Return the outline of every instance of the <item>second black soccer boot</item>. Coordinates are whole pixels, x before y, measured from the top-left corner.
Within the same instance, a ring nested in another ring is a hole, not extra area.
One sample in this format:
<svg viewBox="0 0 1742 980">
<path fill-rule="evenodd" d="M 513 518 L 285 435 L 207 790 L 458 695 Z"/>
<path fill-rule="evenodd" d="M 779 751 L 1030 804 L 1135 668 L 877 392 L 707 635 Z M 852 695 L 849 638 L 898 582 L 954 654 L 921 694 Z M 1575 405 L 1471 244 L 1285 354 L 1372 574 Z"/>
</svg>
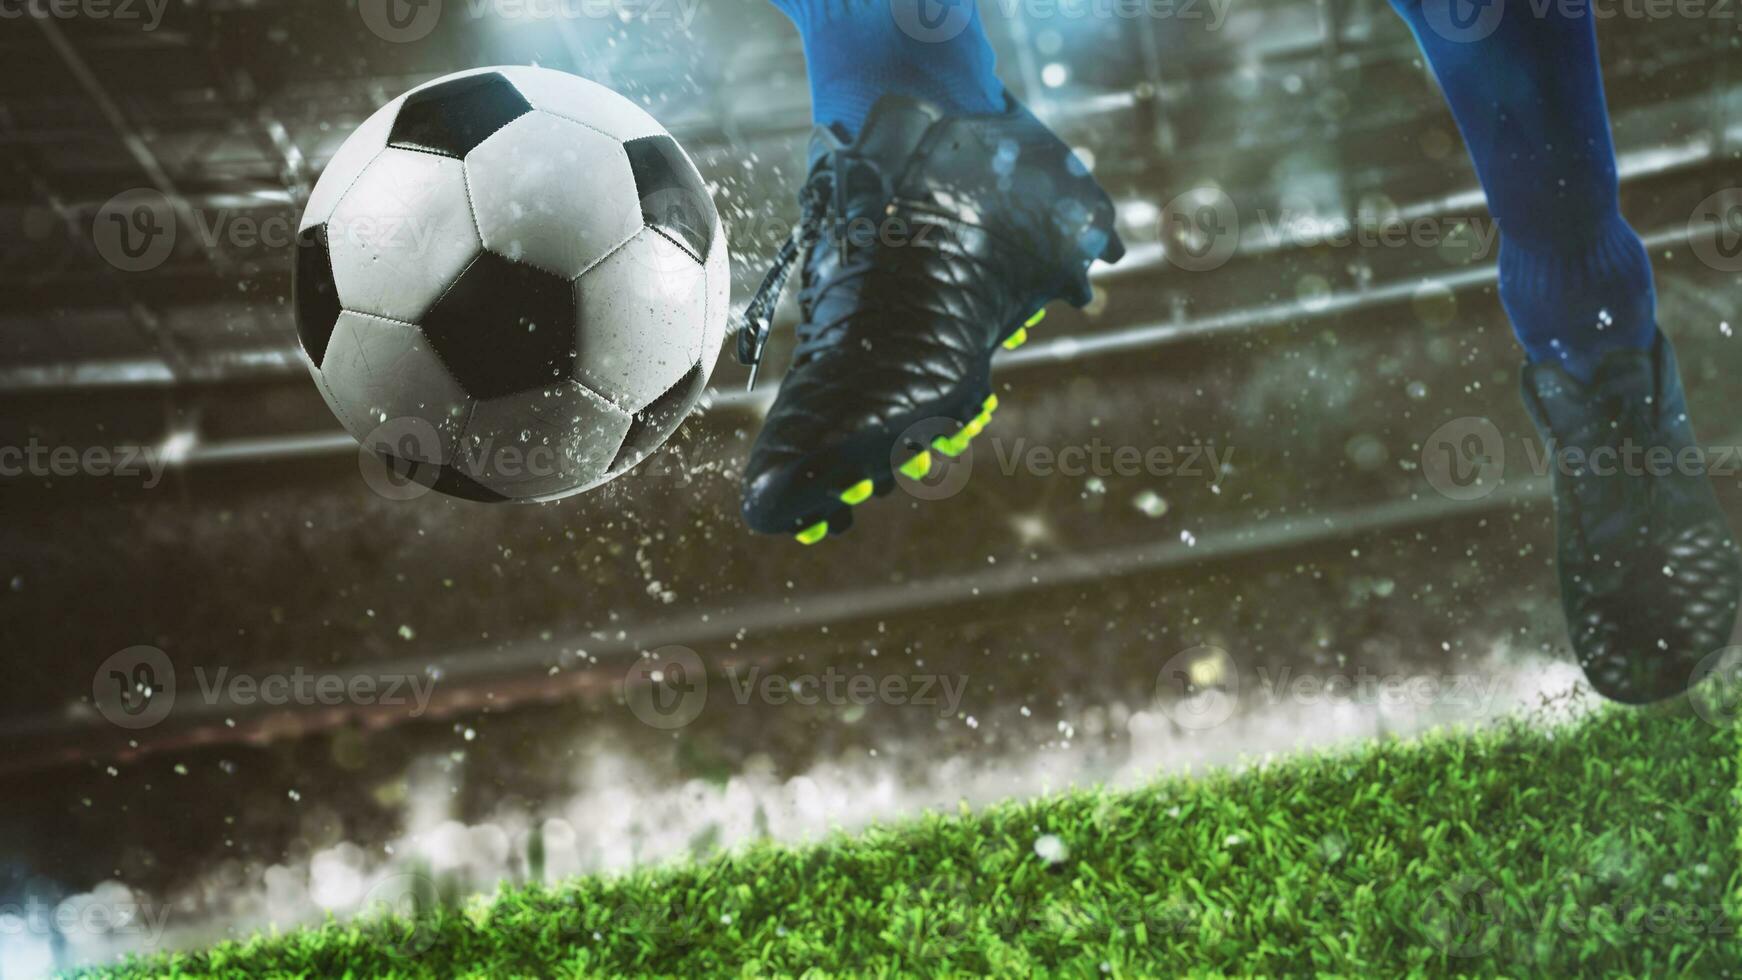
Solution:
<svg viewBox="0 0 1742 980">
<path fill-rule="evenodd" d="M 1603 696 L 1626 703 L 1647 703 L 1680 694 L 1716 665 L 1714 655 L 1726 647 L 1736 618 L 1742 559 L 1711 487 L 1691 427 L 1674 351 L 1661 331 L 1651 349 L 1615 351 L 1604 357 L 1590 383 L 1581 383 L 1550 362 L 1527 365 L 1522 376 L 1524 401 L 1544 442 L 1554 449 L 1553 485 L 1562 604 L 1572 647 L 1592 687 Z"/>
</svg>

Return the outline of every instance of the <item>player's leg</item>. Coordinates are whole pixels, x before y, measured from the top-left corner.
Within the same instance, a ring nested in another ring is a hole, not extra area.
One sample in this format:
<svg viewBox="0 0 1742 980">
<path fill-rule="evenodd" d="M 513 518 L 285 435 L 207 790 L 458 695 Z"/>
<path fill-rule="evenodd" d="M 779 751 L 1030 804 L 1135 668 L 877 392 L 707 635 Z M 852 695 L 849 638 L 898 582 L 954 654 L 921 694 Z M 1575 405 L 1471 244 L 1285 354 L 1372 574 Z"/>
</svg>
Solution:
<svg viewBox="0 0 1742 980">
<path fill-rule="evenodd" d="M 1673 350 L 1657 326 L 1650 264 L 1645 248 L 1619 213 L 1617 175 L 1591 16 L 1568 16 L 1565 5 L 1435 0 L 1392 0 L 1409 22 L 1452 108 L 1500 232 L 1499 295 L 1528 358 L 1523 383 L 1525 401 L 1545 442 L 1589 452 L 1663 446 L 1673 454 L 1694 443 Z M 1678 693 L 1693 681 L 1695 668 L 1727 643 L 1735 617 L 1742 563 L 1704 474 L 1683 467 L 1621 466 L 1611 474 L 1603 463 L 1554 473 L 1561 586 L 1572 644 L 1595 688 L 1622 701 L 1649 701 Z"/>
<path fill-rule="evenodd" d="M 972 0 L 903 2 L 887 0 L 772 0 L 799 28 L 811 91 L 813 120 L 818 126 L 831 127 L 846 141 L 854 137 L 879 98 L 892 94 L 928 102 L 951 114 L 990 114 L 1004 110 L 1005 89 L 995 73 L 994 56 Z"/>
<path fill-rule="evenodd" d="M 1452 109 L 1501 234 L 1500 297 L 1532 362 L 1559 361 L 1573 376 L 1587 380 L 1609 350 L 1651 348 L 1656 334 L 1651 268 L 1643 244 L 1620 215 L 1616 167 L 1591 17 L 1566 17 L 1564 5 L 1548 4 L 1540 17 L 1532 3 L 1469 4 L 1466 0 L 1393 0 L 1412 27 Z M 1454 20 L 1461 9 L 1470 19 Z"/>
<path fill-rule="evenodd" d="M 895 485 L 895 470 L 922 477 L 941 454 L 955 457 L 988 422 L 997 405 L 989 384 L 992 353 L 1018 345 L 1051 299 L 1088 302 L 1087 268 L 1094 259 L 1120 257 L 1111 202 L 1065 145 L 1002 89 L 973 0 L 777 0 L 802 32 L 818 125 L 810 147 L 810 173 L 801 195 L 801 232 L 789 242 L 748 311 L 739 338 L 740 358 L 756 364 L 779 291 L 793 264 L 801 269 L 799 344 L 747 465 L 743 514 L 754 531 L 795 535 L 807 545 L 849 527 L 853 508 Z"/>
</svg>

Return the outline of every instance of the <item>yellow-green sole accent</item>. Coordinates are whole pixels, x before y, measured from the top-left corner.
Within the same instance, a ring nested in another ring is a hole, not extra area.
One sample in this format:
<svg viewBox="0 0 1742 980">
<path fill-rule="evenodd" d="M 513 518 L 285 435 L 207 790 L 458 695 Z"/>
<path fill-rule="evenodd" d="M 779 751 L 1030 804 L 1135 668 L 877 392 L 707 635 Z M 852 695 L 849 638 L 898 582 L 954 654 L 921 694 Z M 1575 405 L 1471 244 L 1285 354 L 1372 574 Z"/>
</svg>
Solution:
<svg viewBox="0 0 1742 980">
<path fill-rule="evenodd" d="M 923 479 L 930 472 L 933 463 L 933 459 L 929 450 L 921 452 L 900 466 L 900 472 L 909 478 L 915 480 Z"/>
<path fill-rule="evenodd" d="M 1036 326 L 1045 319 L 1047 312 L 1044 306 L 1029 317 L 1024 324 L 1002 342 L 1003 348 L 1007 350 L 1016 350 L 1028 341 L 1028 328 Z"/>
<path fill-rule="evenodd" d="M 932 445 L 933 449 L 951 458 L 956 458 L 965 452 L 972 440 L 984 431 L 991 421 L 992 417 L 998 406 L 997 396 L 993 394 L 984 399 L 982 411 L 952 436 L 940 436 L 935 438 Z"/>
<path fill-rule="evenodd" d="M 874 482 L 870 479 L 864 479 L 841 493 L 839 499 L 844 503 L 850 506 L 855 506 L 870 498 L 874 491 Z"/>
<path fill-rule="evenodd" d="M 983 400 L 981 412 L 952 436 L 939 436 L 934 439 L 931 449 L 921 451 L 899 467 L 899 472 L 910 479 L 919 480 L 929 474 L 934 465 L 933 450 L 955 459 L 967 449 L 971 440 L 983 431 L 999 406 L 997 394 L 990 394 Z M 874 479 L 865 478 L 840 493 L 838 499 L 848 506 L 858 506 L 875 494 Z M 808 546 L 819 542 L 828 536 L 831 527 L 827 520 L 811 525 L 793 536 L 800 544 Z"/>
</svg>

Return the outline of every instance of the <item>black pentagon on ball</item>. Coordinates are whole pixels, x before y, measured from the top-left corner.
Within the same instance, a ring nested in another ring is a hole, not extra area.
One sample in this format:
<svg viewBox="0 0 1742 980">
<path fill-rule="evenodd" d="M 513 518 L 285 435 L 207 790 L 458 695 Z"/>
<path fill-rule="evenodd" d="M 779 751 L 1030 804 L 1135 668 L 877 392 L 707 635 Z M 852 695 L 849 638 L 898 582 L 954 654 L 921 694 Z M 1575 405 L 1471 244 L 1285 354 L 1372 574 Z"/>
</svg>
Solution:
<svg viewBox="0 0 1742 980">
<path fill-rule="evenodd" d="M 700 174 L 671 136 L 657 135 L 630 140 L 624 144 L 634 177 L 645 223 L 678 244 L 700 261 L 706 261 L 718 218 Z"/>
<path fill-rule="evenodd" d="M 483 251 L 454 281 L 421 320 L 421 328 L 433 348 L 463 389 L 474 397 L 493 398 L 573 378 L 576 355 L 576 320 L 571 283 L 550 273 Z"/>
<path fill-rule="evenodd" d="M 699 364 L 690 369 L 679 381 L 634 416 L 623 442 L 607 470 L 614 473 L 638 461 L 658 448 L 666 429 L 677 422 L 686 405 L 699 394 L 706 383 L 706 376 Z"/>
<path fill-rule="evenodd" d="M 325 225 L 318 225 L 300 232 L 293 273 L 292 294 L 294 298 L 295 323 L 302 346 L 317 368 L 321 365 L 341 310 L 332 268 Z"/>
<path fill-rule="evenodd" d="M 510 499 L 483 485 L 455 466 L 410 460 L 377 450 L 376 453 L 386 467 L 401 479 L 417 483 L 449 496 L 481 503 L 499 503 Z"/>
<path fill-rule="evenodd" d="M 442 82 L 410 94 L 398 112 L 388 140 L 388 146 L 458 158 L 462 158 L 481 142 L 510 122 L 531 110 L 530 104 L 508 80 L 499 74 L 491 72 Z"/>
</svg>

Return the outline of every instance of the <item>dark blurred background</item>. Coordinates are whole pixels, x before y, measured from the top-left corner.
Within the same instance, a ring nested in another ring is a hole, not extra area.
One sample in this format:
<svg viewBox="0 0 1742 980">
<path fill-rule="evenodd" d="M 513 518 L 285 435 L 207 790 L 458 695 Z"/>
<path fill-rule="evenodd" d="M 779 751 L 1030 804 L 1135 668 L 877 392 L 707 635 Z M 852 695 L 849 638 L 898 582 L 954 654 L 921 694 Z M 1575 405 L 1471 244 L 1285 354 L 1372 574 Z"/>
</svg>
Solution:
<svg viewBox="0 0 1742 980">
<path fill-rule="evenodd" d="M 727 352 L 706 405 L 662 453 L 613 485 L 554 505 L 490 507 L 431 495 L 399 502 L 375 493 L 305 372 L 287 300 L 296 216 L 327 158 L 372 109 L 413 85 L 463 67 L 534 63 L 591 77 L 644 104 L 697 158 L 728 225 L 740 307 L 796 214 L 809 96 L 796 32 L 759 0 L 671 0 L 657 4 L 451 0 L 430 20 L 392 21 L 379 0 L 89 3 L 0 23 L 0 447 L 145 447 L 151 469 L 16 467 L 0 479 L 0 628 L 8 666 L 0 707 L 0 977 L 347 914 L 406 867 L 484 892 L 501 881 L 631 866 L 766 836 L 794 840 L 931 807 L 993 800 L 1530 708 L 1573 685 L 1555 601 L 1546 481 L 1531 471 L 1513 341 L 1493 292 L 1493 230 L 1454 126 L 1400 19 L 1376 0 L 1227 0 L 1169 7 L 982 5 L 1006 83 L 1070 141 L 1117 199 L 1130 257 L 1096 273 L 1090 307 L 1056 310 L 994 378 L 1004 406 L 964 472 L 865 505 L 853 533 L 812 548 L 748 535 L 737 520 L 737 475 L 784 356 L 751 396 Z M 1712 245 L 1710 218 L 1735 208 L 1742 115 L 1737 22 L 1719 16 L 1615 17 L 1600 28 L 1628 216 L 1653 249 L 1663 326 L 1677 343 L 1705 440 L 1736 443 L 1738 264 Z M 724 672 L 959 679 L 959 705 L 739 702 Z M 219 668 L 238 674 L 423 679 L 428 705 L 253 703 L 199 696 Z M 697 653 L 713 683 L 699 718 L 676 730 L 643 723 L 624 680 L 645 654 L 677 644 Z M 134 729 L 113 724 L 97 703 L 112 655 L 152 646 L 179 693 L 167 717 Z M 1422 472 L 1474 419 L 1490 419 L 1504 441 L 1504 478 L 1469 493 Z M 161 262 L 117 256 L 102 227 L 119 194 L 170 202 L 176 237 Z M 1433 678 L 1431 696 L 1281 695 L 1280 676 Z M 1215 725 L 1178 707 L 1207 684 L 1231 693 L 1233 713 Z M 1085 450 L 1082 466 L 1036 465 L 1033 448 Z M 1174 466 L 1131 468 L 1125 449 L 1174 452 Z M 163 928 L 102 922 L 101 911 L 130 908 Z M 1731 509 L 1742 504 L 1734 472 L 1718 482 Z M 42 929 L 45 907 L 73 925 Z"/>
</svg>

